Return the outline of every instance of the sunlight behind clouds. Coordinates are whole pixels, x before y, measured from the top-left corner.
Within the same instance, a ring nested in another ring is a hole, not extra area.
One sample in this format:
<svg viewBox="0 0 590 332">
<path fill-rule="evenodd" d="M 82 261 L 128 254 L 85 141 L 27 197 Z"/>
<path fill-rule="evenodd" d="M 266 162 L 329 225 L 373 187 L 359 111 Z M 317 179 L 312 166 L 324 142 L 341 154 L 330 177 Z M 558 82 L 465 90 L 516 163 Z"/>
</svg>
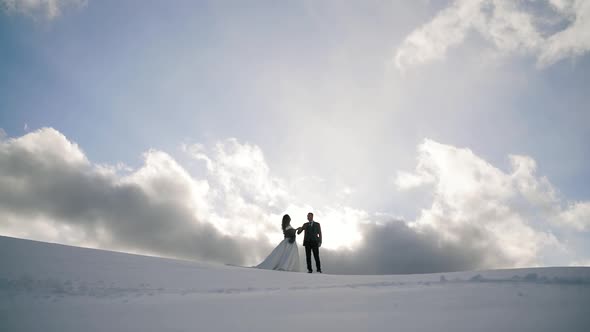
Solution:
<svg viewBox="0 0 590 332">
<path fill-rule="evenodd" d="M 181 150 L 208 166 L 205 177 L 197 177 L 170 155 L 162 151 L 150 150 L 144 154 L 144 165 L 134 170 L 123 166 L 93 165 L 80 148 L 55 129 L 44 128 L 19 137 L 0 140 L 0 234 L 62 243 L 227 263 L 254 264 L 283 238 L 279 223 L 284 212 L 290 214 L 295 228 L 304 224 L 307 212 L 313 212 L 324 233 L 323 249 L 326 256 L 335 262 L 334 270 L 346 273 L 431 271 L 452 269 L 509 267 L 542 265 L 545 251 L 552 250 L 567 255 L 566 239 L 558 239 L 551 228 L 586 231 L 590 202 L 570 202 L 560 197 L 547 178 L 536 175 L 536 162 L 528 156 L 510 156 L 512 171 L 504 172 L 465 148 L 459 148 L 426 139 L 418 148 L 417 166 L 413 173 L 399 171 L 397 185 L 400 190 L 410 190 L 420 185 L 429 186 L 433 199 L 431 206 L 425 206 L 416 220 L 404 221 L 383 213 L 367 211 L 340 203 L 343 193 L 326 191 L 321 182 L 307 189 L 328 196 L 333 204 L 312 207 L 305 198 L 294 195 L 287 181 L 273 175 L 260 147 L 233 139 L 224 140 L 210 147 L 185 145 Z M 389 253 L 403 246 L 411 256 Z M 377 269 L 367 256 L 381 263 Z"/>
<path fill-rule="evenodd" d="M 0 0 L 0 27 L 3 49 L 0 73 L 0 185 L 0 233 L 96 247 L 242 265 L 258 263 L 284 237 L 279 224 L 284 213 L 291 215 L 293 226 L 301 226 L 311 211 L 324 230 L 323 255 L 341 273 L 401 273 L 565 263 L 590 256 L 588 213 L 590 189 L 582 180 L 589 177 L 588 125 L 590 55 L 588 17 L 590 0 L 557 0 L 329 1 L 255 3 L 207 1 L 133 2 L 57 0 Z"/>
<path fill-rule="evenodd" d="M 215 209 L 209 216 L 210 221 L 224 234 L 235 236 L 243 235 L 254 240 L 265 237 L 275 243 L 283 237 L 278 224 L 284 212 L 292 217 L 292 226 L 296 228 L 305 223 L 307 212 L 314 212 L 317 220 L 321 223 L 324 231 L 327 235 L 324 247 L 329 249 L 352 248 L 359 243 L 360 238 L 358 222 L 369 218 L 366 212 L 342 206 L 330 206 L 313 208 L 305 201 L 305 197 L 294 196 L 287 182 L 272 175 L 261 149 L 257 146 L 239 142 L 235 139 L 228 139 L 218 143 L 209 151 L 203 145 L 186 146 L 182 149 L 197 160 L 204 161 L 209 171 L 206 179 L 211 185 L 208 204 Z"/>
</svg>

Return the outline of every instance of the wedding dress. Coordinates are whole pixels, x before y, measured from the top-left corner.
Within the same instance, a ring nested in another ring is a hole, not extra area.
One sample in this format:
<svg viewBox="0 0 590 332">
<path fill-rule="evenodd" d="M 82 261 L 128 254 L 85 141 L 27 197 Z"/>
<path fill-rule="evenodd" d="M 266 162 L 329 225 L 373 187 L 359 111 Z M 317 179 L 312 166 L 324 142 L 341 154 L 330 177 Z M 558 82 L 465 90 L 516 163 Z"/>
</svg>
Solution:
<svg viewBox="0 0 590 332">
<path fill-rule="evenodd" d="M 285 237 L 263 262 L 256 266 L 256 268 L 274 270 L 289 271 L 300 272 L 299 253 L 297 244 L 293 236 L 293 242 L 290 243 L 290 237 Z M 289 225 L 285 231 L 292 230 L 294 229 Z"/>
</svg>

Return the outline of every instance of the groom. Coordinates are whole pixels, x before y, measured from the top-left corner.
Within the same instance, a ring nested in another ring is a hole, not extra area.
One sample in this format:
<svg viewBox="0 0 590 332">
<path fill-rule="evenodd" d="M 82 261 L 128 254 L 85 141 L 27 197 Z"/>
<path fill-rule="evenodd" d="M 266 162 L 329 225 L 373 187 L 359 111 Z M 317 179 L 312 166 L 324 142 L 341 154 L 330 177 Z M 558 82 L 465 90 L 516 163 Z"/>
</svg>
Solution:
<svg viewBox="0 0 590 332">
<path fill-rule="evenodd" d="M 305 248 L 306 254 L 306 258 L 308 273 L 312 273 L 311 258 L 311 253 L 313 250 L 314 260 L 315 258 L 317 272 L 322 273 L 321 269 L 319 253 L 319 247 L 321 247 L 322 241 L 322 235 L 321 228 L 319 223 L 313 220 L 313 213 L 309 212 L 307 216 L 308 222 L 303 224 L 297 231 L 297 234 L 299 234 L 303 231 L 305 231 L 303 245 Z"/>
</svg>

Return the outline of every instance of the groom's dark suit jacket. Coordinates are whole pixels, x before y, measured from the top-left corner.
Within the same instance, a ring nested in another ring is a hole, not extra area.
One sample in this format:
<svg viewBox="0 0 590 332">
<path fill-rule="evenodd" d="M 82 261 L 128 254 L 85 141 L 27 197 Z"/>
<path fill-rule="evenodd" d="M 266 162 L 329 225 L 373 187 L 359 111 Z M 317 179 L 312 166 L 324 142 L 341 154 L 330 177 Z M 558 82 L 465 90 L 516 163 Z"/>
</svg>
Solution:
<svg viewBox="0 0 590 332">
<path fill-rule="evenodd" d="M 316 247 L 320 247 L 322 243 L 322 235 L 320 223 L 315 221 L 310 226 L 310 222 L 304 223 L 302 227 L 302 230 L 298 232 L 298 235 L 301 231 L 305 231 L 305 233 L 303 242 L 303 246 Z"/>
</svg>

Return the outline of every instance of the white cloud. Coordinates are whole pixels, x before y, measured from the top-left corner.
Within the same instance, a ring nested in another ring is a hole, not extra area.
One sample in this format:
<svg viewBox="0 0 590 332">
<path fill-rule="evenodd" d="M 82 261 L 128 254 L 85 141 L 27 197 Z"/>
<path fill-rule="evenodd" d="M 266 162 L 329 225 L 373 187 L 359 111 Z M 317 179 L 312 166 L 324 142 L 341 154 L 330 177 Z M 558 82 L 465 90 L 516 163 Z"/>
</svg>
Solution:
<svg viewBox="0 0 590 332">
<path fill-rule="evenodd" d="M 551 64 L 568 57 L 578 56 L 583 54 L 590 50 L 590 2 L 585 0 L 552 0 L 551 2 L 559 9 L 561 13 L 573 22 L 565 29 L 549 37 L 540 52 L 538 59 L 539 65 L 543 66 Z"/>
<path fill-rule="evenodd" d="M 279 229 L 273 224 L 276 220 L 280 220 L 288 202 L 288 195 L 281 180 L 271 176 L 270 171 L 260 147 L 248 144 L 243 144 L 234 139 L 229 139 L 218 143 L 210 151 L 200 144 L 186 146 L 182 149 L 196 160 L 205 161 L 208 170 L 207 179 L 212 188 L 208 195 L 208 204 L 213 209 L 208 219 L 223 233 L 229 235 L 241 235 L 251 238 L 255 238 L 267 234 L 273 239 L 283 236 Z"/>
<path fill-rule="evenodd" d="M 193 144 L 182 144 L 180 149 L 191 157 L 196 160 L 201 160 L 205 162 L 206 164 L 207 170 L 212 171 L 213 171 L 213 164 L 212 162 L 206 154 L 205 148 L 202 144 L 197 143 Z"/>
<path fill-rule="evenodd" d="M 48 165 L 55 163 L 62 162 L 68 165 L 78 167 L 89 166 L 90 164 L 84 153 L 77 144 L 70 142 L 64 135 L 52 128 L 47 128 L 29 133 L 16 139 L 12 138 L 1 143 L 5 153 L 9 153 L 20 154 L 36 158 L 41 163 Z"/>
<path fill-rule="evenodd" d="M 88 0 L 0 0 L 1 7 L 8 13 L 18 13 L 36 18 L 41 17 L 50 20 L 54 19 L 61 15 L 64 8 L 69 7 L 77 7 L 84 6 Z"/>
<path fill-rule="evenodd" d="M 426 140 L 419 146 L 419 160 L 415 174 L 401 173 L 402 183 L 411 175 L 414 183 L 432 183 L 434 192 L 432 205 L 422 211 L 420 215 L 411 225 L 416 231 L 433 230 L 441 236 L 442 241 L 453 243 L 471 243 L 471 246 L 488 248 L 487 252 L 492 254 L 485 257 L 485 266 L 526 266 L 540 264 L 539 256 L 543 249 L 560 245 L 553 234 L 544 230 L 558 215 L 563 221 L 558 225 L 562 226 L 573 225 L 581 229 L 589 210 L 590 202 L 576 204 L 564 209 L 560 207 L 561 202 L 555 190 L 546 178 L 535 175 L 536 164 L 532 158 L 524 156 L 510 156 L 512 172 L 505 173 L 476 155 L 471 151 Z"/>
<path fill-rule="evenodd" d="M 429 22 L 409 34 L 397 50 L 395 57 L 396 66 L 401 70 L 438 60 L 443 59 L 450 48 L 464 42 L 469 33 L 476 32 L 492 44 L 497 52 L 504 54 L 531 54 L 537 57 L 537 64 L 543 68 L 565 58 L 581 55 L 590 50 L 590 2 L 583 0 L 554 0 L 548 1 L 516 0 L 455 0 L 451 5 L 440 12 Z M 548 13 L 549 17 L 541 17 L 539 13 L 532 10 L 536 6 Z M 566 22 L 566 27 L 560 30 L 555 22 L 560 23 Z"/>
<path fill-rule="evenodd" d="M 546 177 L 537 177 L 536 172 L 537 166 L 535 161 L 528 156 L 512 155 L 509 157 L 512 169 L 510 180 L 517 191 L 521 195 L 529 202 L 538 209 L 546 216 L 553 215 L 559 211 L 559 200 L 556 191 Z"/>
<path fill-rule="evenodd" d="M 142 189 L 153 200 L 159 202 L 168 202 L 183 205 L 186 209 L 195 211 L 201 217 L 205 216 L 208 211 L 208 206 L 205 201 L 209 188 L 207 181 L 199 181 L 192 178 L 184 168 L 180 165 L 169 155 L 161 151 L 151 150 L 144 154 L 144 164 L 141 168 L 127 176 L 121 177 L 118 184 L 125 185 L 132 185 Z"/>
<path fill-rule="evenodd" d="M 399 189 L 404 190 L 415 188 L 433 182 L 434 180 L 433 178 L 429 177 L 427 173 L 425 173 L 418 175 L 408 172 L 398 171 L 397 175 L 394 180 L 395 184 Z"/>
<path fill-rule="evenodd" d="M 395 62 L 398 68 L 401 69 L 443 58 L 449 47 L 460 43 L 464 40 L 469 28 L 474 25 L 474 21 L 478 19 L 483 0 L 464 0 L 462 1 L 455 1 L 450 7 L 445 9 L 440 13 L 429 23 L 411 33 L 405 40 L 401 46 L 397 51 L 395 58 Z"/>
<path fill-rule="evenodd" d="M 576 203 L 571 203 L 563 210 L 559 213 L 555 221 L 561 225 L 569 226 L 577 230 L 582 231 L 590 230 L 590 202 L 574 202 Z"/>
</svg>

